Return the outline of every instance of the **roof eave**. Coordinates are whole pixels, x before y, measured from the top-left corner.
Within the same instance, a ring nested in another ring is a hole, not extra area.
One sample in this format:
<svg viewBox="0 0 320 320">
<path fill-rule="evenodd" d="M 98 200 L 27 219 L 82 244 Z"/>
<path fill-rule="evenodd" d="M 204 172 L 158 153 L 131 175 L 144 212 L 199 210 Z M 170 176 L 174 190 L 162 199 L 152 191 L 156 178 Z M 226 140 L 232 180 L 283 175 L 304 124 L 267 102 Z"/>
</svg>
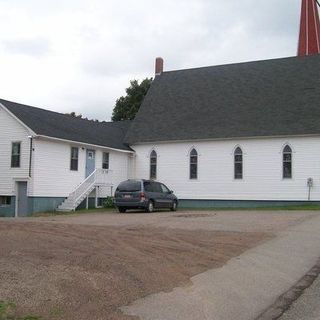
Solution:
<svg viewBox="0 0 320 320">
<path fill-rule="evenodd" d="M 303 134 L 281 135 L 259 136 L 240 136 L 236 137 L 220 138 L 210 138 L 196 139 L 174 140 L 153 141 L 137 142 L 133 142 L 129 143 L 130 146 L 139 145 L 157 144 L 174 143 L 178 143 L 195 142 L 199 142 L 220 141 L 241 140 L 266 139 L 279 138 L 287 138 L 308 137 L 315 137 L 320 136 L 320 131 L 319 133 L 311 134 Z"/>
<path fill-rule="evenodd" d="M 65 139 L 59 138 L 43 135 L 35 135 L 34 138 L 38 138 L 46 140 L 51 140 L 56 141 L 69 143 L 74 144 L 78 144 L 93 147 L 104 149 L 111 150 L 119 152 L 132 154 L 136 153 L 134 151 L 122 149 L 114 148 L 106 146 L 91 144 L 86 142 L 80 141 L 76 141 Z"/>
</svg>

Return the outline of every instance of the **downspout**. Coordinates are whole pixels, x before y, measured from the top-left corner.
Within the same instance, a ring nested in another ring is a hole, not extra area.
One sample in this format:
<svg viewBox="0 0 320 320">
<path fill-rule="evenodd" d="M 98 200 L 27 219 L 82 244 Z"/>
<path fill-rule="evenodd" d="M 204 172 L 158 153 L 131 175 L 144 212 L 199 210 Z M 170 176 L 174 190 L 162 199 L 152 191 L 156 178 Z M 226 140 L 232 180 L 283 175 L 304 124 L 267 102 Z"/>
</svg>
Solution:
<svg viewBox="0 0 320 320">
<path fill-rule="evenodd" d="M 33 144 L 33 137 L 31 136 L 29 136 L 30 142 L 30 147 L 29 162 L 29 176 L 31 179 L 32 171 L 32 160 Z"/>
</svg>

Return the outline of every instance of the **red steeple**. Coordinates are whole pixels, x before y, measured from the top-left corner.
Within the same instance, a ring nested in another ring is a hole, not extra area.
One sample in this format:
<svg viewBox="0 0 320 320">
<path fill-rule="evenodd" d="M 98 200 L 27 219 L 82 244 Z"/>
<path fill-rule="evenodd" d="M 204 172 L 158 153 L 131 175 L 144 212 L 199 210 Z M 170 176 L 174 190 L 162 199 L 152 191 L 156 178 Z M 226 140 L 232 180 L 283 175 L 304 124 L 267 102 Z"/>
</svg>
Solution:
<svg viewBox="0 0 320 320">
<path fill-rule="evenodd" d="M 303 56 L 315 54 L 320 54 L 320 23 L 318 10 L 317 5 L 318 5 L 317 0 L 302 0 L 301 19 L 300 26 L 300 30 L 298 50 L 298 56 Z"/>
</svg>

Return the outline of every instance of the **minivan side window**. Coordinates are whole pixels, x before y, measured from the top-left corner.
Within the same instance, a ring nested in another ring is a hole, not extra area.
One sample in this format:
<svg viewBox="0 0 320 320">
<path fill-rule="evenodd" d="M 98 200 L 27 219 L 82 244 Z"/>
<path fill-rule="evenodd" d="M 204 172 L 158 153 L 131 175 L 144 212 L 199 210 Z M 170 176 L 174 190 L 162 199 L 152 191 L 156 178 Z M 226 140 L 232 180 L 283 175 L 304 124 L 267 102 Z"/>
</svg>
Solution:
<svg viewBox="0 0 320 320">
<path fill-rule="evenodd" d="M 145 183 L 144 181 L 144 191 L 147 192 L 153 192 L 153 191 L 152 187 L 151 182 L 146 181 Z"/>
<path fill-rule="evenodd" d="M 165 185 L 161 184 L 161 188 L 163 193 L 169 193 L 170 191 Z"/>
<path fill-rule="evenodd" d="M 161 185 L 160 183 L 156 182 L 152 182 L 152 188 L 153 192 L 162 192 Z"/>
</svg>

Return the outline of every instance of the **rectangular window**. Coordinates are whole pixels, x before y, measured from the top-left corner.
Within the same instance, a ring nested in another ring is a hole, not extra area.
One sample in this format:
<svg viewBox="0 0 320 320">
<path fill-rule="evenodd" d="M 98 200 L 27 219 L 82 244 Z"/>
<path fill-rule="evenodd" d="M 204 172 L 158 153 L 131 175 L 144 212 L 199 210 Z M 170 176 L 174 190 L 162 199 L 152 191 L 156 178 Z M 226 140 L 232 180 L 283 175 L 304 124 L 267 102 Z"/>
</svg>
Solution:
<svg viewBox="0 0 320 320">
<path fill-rule="evenodd" d="M 292 177 L 292 155 L 288 153 L 284 153 L 283 156 L 283 178 L 286 179 L 291 179 Z"/>
<path fill-rule="evenodd" d="M 18 168 L 20 167 L 21 149 L 21 142 L 13 142 L 12 145 L 11 162 L 11 167 L 14 168 Z"/>
<path fill-rule="evenodd" d="M 78 160 L 79 152 L 79 148 L 73 147 L 71 149 L 71 157 L 70 170 L 74 171 L 78 171 Z"/>
<path fill-rule="evenodd" d="M 11 204 L 11 197 L 9 196 L 0 196 L 0 206 L 10 206 Z"/>
<path fill-rule="evenodd" d="M 156 176 L 157 168 L 156 164 L 153 164 L 153 162 L 150 166 L 150 179 L 152 180 L 156 180 Z"/>
<path fill-rule="evenodd" d="M 156 180 L 157 178 L 157 154 L 155 150 L 153 150 L 150 155 L 150 179 L 152 180 Z"/>
<path fill-rule="evenodd" d="M 102 168 L 105 169 L 109 169 L 109 153 L 104 152 L 103 155 L 103 159 Z"/>
<path fill-rule="evenodd" d="M 197 178 L 197 164 L 190 164 L 190 179 L 192 180 L 196 180 Z"/>
<path fill-rule="evenodd" d="M 234 152 L 234 179 L 239 180 L 243 179 L 243 152 L 241 148 L 239 147 L 238 146 Z"/>
<path fill-rule="evenodd" d="M 196 180 L 198 177 L 198 157 L 196 156 L 191 156 L 190 159 L 190 179 L 192 180 Z"/>
<path fill-rule="evenodd" d="M 240 180 L 243 179 L 243 176 L 242 163 L 235 163 L 235 178 L 236 180 Z"/>
<path fill-rule="evenodd" d="M 243 156 L 241 155 L 235 155 L 235 174 L 234 178 L 237 179 L 243 179 Z"/>
</svg>

